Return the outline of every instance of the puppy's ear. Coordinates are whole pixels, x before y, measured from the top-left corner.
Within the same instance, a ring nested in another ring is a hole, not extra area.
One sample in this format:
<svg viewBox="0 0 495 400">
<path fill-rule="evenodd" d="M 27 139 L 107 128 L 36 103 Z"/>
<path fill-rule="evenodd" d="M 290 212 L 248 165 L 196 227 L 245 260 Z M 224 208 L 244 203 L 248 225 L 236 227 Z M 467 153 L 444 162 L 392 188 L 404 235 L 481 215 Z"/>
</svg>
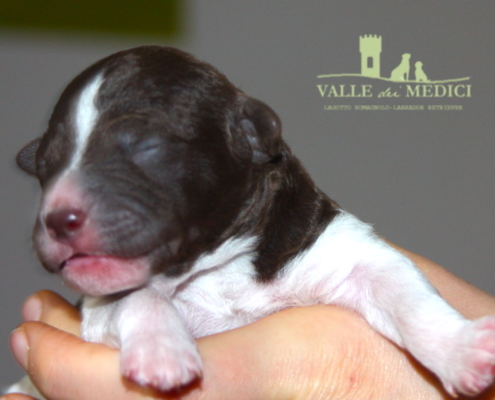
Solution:
<svg viewBox="0 0 495 400">
<path fill-rule="evenodd" d="M 252 150 L 252 161 L 259 164 L 268 162 L 277 158 L 280 154 L 282 145 L 281 132 L 281 122 L 277 114 L 266 104 L 258 100 L 243 96 L 240 102 L 236 118 L 236 122 L 237 128 L 247 140 Z"/>
<path fill-rule="evenodd" d="M 17 164 L 22 170 L 31 175 L 35 176 L 37 175 L 36 170 L 36 165 L 35 156 L 41 140 L 39 137 L 26 145 L 21 149 L 17 155 L 16 160 Z"/>
</svg>

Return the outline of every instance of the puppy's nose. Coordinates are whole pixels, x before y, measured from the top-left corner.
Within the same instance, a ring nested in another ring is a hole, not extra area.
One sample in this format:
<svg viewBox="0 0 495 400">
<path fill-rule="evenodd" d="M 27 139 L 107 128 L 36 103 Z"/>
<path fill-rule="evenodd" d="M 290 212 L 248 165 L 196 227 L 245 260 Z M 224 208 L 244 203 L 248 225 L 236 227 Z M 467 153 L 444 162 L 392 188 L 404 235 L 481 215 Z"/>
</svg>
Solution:
<svg viewBox="0 0 495 400">
<path fill-rule="evenodd" d="M 48 230 L 51 236 L 60 241 L 69 241 L 75 237 L 82 228 L 86 219 L 86 215 L 81 209 L 62 209 L 51 212 L 47 216 L 45 222 Z"/>
</svg>

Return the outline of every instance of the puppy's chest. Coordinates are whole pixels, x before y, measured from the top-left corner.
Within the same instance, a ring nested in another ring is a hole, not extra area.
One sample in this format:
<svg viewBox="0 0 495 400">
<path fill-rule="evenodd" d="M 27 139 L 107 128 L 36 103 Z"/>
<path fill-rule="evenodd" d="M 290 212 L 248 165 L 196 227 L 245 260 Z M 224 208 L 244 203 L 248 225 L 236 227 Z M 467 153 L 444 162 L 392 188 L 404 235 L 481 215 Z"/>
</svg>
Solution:
<svg viewBox="0 0 495 400">
<path fill-rule="evenodd" d="M 188 329 L 195 338 L 239 327 L 255 321 L 263 317 L 286 308 L 324 303 L 345 304 L 341 297 L 348 296 L 348 288 L 349 278 L 355 265 L 360 263 L 361 250 L 351 244 L 356 238 L 367 237 L 370 228 L 351 215 L 343 214 L 330 225 L 310 248 L 293 259 L 269 282 L 260 282 L 252 262 L 254 258 L 253 253 L 246 252 L 243 256 L 232 259 L 218 268 L 213 268 L 202 274 L 199 274 L 178 289 L 172 299 Z"/>
<path fill-rule="evenodd" d="M 274 312 L 282 308 L 276 299 L 280 283 L 278 279 L 268 283 L 261 283 L 256 280 L 254 269 L 249 262 L 238 263 L 198 277 L 179 290 L 173 297 L 173 303 L 181 315 L 186 326 L 194 337 L 199 337 L 224 331 L 245 325 Z"/>
</svg>

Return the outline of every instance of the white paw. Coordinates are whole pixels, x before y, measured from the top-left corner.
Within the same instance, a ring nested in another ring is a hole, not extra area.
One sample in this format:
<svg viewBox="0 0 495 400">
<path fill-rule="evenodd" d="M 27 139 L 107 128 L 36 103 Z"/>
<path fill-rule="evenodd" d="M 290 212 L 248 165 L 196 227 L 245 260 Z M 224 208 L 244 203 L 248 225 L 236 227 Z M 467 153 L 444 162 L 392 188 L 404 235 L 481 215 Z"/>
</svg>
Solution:
<svg viewBox="0 0 495 400">
<path fill-rule="evenodd" d="M 460 331 L 457 337 L 457 346 L 454 347 L 454 353 L 451 358 L 446 376 L 442 380 L 446 389 L 451 395 L 455 396 L 459 393 L 472 396 L 478 394 L 487 388 L 493 383 L 495 375 L 495 316 L 490 316 L 470 323 Z"/>
<path fill-rule="evenodd" d="M 202 362 L 195 344 L 193 340 L 186 340 L 174 341 L 161 339 L 163 340 L 152 339 L 150 340 L 144 340 L 134 341 L 124 348 L 121 349 L 121 371 L 124 376 L 134 382 L 142 386 L 149 387 L 161 391 L 168 391 L 177 389 L 190 383 L 202 376 Z"/>
</svg>

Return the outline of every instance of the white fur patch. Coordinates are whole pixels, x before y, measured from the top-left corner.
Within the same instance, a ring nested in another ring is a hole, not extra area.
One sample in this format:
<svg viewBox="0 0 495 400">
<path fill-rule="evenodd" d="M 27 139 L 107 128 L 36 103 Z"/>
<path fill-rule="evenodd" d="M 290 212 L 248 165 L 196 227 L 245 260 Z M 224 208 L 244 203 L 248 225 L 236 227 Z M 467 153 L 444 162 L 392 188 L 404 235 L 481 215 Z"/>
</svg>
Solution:
<svg viewBox="0 0 495 400">
<path fill-rule="evenodd" d="M 82 91 L 76 106 L 74 119 L 75 129 L 75 149 L 69 170 L 76 168 L 79 164 L 86 149 L 89 137 L 97 121 L 98 115 L 98 111 L 95 103 L 100 88 L 103 82 L 103 74 L 100 74 L 93 79 Z"/>
<path fill-rule="evenodd" d="M 252 263 L 252 254 L 247 253 L 238 257 L 234 257 L 223 268 L 209 269 L 207 273 L 196 275 L 175 295 L 174 301 L 193 335 L 197 337 L 235 328 L 287 307 L 317 304 L 338 304 L 355 310 L 362 314 L 376 330 L 401 345 L 413 340 L 419 325 L 431 326 L 436 321 L 442 321 L 444 334 L 455 331 L 464 320 L 440 298 L 410 260 L 389 246 L 375 235 L 371 227 L 350 214 L 343 212 L 332 221 L 313 246 L 290 262 L 272 283 L 258 283 Z M 397 326 L 396 321 L 406 317 L 419 323 L 403 330 L 404 326 Z M 429 310 L 438 310 L 434 318 Z M 422 340 L 431 340 L 426 333 Z"/>
<path fill-rule="evenodd" d="M 252 267 L 252 261 L 253 253 L 258 237 L 239 237 L 227 240 L 214 251 L 203 255 L 196 261 L 190 271 L 175 278 L 165 277 L 158 275 L 152 279 L 151 285 L 162 293 L 171 297 L 178 292 L 182 291 L 183 287 L 188 286 L 191 280 L 196 280 L 199 276 L 212 274 L 211 273 L 216 270 L 222 271 L 227 267 L 238 264 L 242 260 L 250 269 L 254 277 L 254 271 Z"/>
</svg>

